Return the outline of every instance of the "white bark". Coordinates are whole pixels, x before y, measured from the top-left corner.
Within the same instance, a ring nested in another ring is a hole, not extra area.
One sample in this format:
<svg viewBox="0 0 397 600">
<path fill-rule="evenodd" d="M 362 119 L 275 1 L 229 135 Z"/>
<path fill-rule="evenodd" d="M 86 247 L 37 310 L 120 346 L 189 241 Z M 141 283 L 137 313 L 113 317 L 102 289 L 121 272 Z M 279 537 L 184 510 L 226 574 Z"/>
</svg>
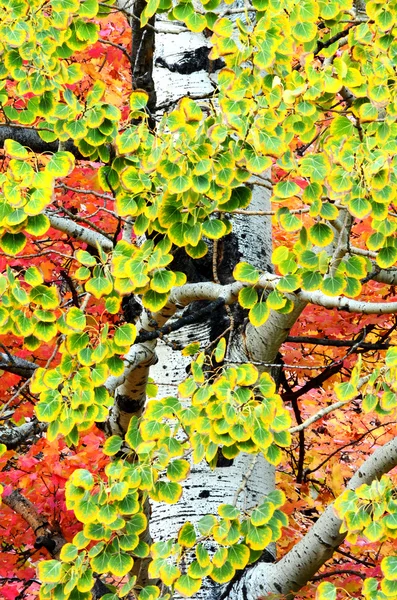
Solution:
<svg viewBox="0 0 397 600">
<path fill-rule="evenodd" d="M 184 491 L 181 499 L 175 506 L 152 502 L 152 514 L 150 522 L 150 530 L 154 541 L 163 540 L 177 535 L 179 528 L 187 521 L 195 523 L 206 514 L 217 514 L 217 507 L 223 503 L 233 503 L 236 491 L 243 481 L 244 476 L 252 465 L 252 455 L 241 454 L 234 460 L 232 465 L 211 470 L 205 461 L 192 466 L 188 479 L 183 484 Z M 149 372 L 159 387 L 159 397 L 177 394 L 176 387 L 186 376 L 186 368 L 190 362 L 189 358 L 184 357 L 178 352 L 173 351 L 170 346 L 160 343 L 157 349 L 159 361 Z M 237 506 L 249 508 L 259 503 L 262 497 L 274 489 L 274 469 L 264 461 L 257 460 L 244 490 L 240 495 Z M 197 339 L 208 343 L 209 328 L 201 324 L 187 328 L 171 338 L 186 344 Z M 216 597 L 218 586 L 208 578 L 195 598 L 202 600 Z M 175 599 L 180 597 L 175 595 Z"/>
<path fill-rule="evenodd" d="M 319 290 L 311 292 L 310 293 L 302 290 L 286 294 L 287 298 L 293 301 L 295 305 L 299 305 L 300 301 L 304 305 L 310 303 L 329 309 L 336 309 L 352 313 L 367 314 L 393 314 L 397 313 L 397 302 L 369 302 L 351 299 L 343 296 L 328 296 Z M 242 282 L 237 282 L 226 285 L 217 284 L 210 282 L 202 282 L 195 284 L 187 284 L 173 290 L 169 301 L 181 306 L 198 299 L 207 300 L 215 300 L 219 298 L 224 298 L 226 304 L 230 304 L 236 301 L 239 291 L 248 285 Z M 276 289 L 278 283 L 282 277 L 269 273 L 265 273 L 258 281 L 255 287 L 267 290 Z"/>
<path fill-rule="evenodd" d="M 99 245 L 105 252 L 110 252 L 113 248 L 113 242 L 103 235 L 97 232 L 93 231 L 74 222 L 69 219 L 53 215 L 49 210 L 45 214 L 49 219 L 52 227 L 66 234 L 75 239 L 83 242 L 94 248 L 95 248 Z"/>
</svg>

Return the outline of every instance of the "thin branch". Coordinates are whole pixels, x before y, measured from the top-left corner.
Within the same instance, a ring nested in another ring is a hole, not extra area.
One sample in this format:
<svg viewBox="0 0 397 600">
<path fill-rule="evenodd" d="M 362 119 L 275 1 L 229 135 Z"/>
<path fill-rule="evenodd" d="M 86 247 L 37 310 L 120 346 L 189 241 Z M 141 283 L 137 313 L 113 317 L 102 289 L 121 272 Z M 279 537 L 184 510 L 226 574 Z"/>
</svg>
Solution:
<svg viewBox="0 0 397 600">
<path fill-rule="evenodd" d="M 87 225 L 88 225 L 95 231 L 104 237 L 105 237 L 109 240 L 111 240 L 111 236 L 110 236 L 102 229 L 90 221 L 90 219 L 88 218 L 73 214 L 73 213 L 63 206 L 61 206 L 60 211 L 64 213 L 73 221 L 77 222 L 81 222 Z"/>
<path fill-rule="evenodd" d="M 327 571 L 323 573 L 321 573 L 312 577 L 310 581 L 316 582 L 325 578 L 329 578 L 337 575 L 352 574 L 364 580 L 367 577 L 366 574 L 360 572 L 353 569 L 338 569 L 331 571 Z"/>
<path fill-rule="evenodd" d="M 245 472 L 243 476 L 242 481 L 239 487 L 236 491 L 234 496 L 233 505 L 236 506 L 238 499 L 239 495 L 243 492 L 249 480 L 257 462 L 259 456 L 258 454 L 253 457 L 251 462 L 246 472 Z"/>
<path fill-rule="evenodd" d="M 99 42 L 103 44 L 109 45 L 116 48 L 122 52 L 126 57 L 131 65 L 132 65 L 131 58 L 125 47 L 119 44 L 109 41 L 111 40 L 106 40 L 102 38 L 99 38 L 98 41 Z"/>
<path fill-rule="evenodd" d="M 389 425 L 393 425 L 397 422 L 393 421 L 381 424 L 365 432 L 356 439 L 338 448 L 327 456 L 323 461 L 314 467 L 310 469 L 305 469 L 304 476 L 306 477 L 316 471 L 322 467 L 334 456 L 348 447 L 353 446 L 357 444 L 368 435 L 374 431 L 378 429 L 386 427 Z"/>
<path fill-rule="evenodd" d="M 94 190 L 90 190 L 83 188 L 77 188 L 67 185 L 63 183 L 59 183 L 53 187 L 56 189 L 60 188 L 65 190 L 88 195 L 92 195 L 99 198 L 111 201 L 115 200 L 113 199 L 115 198 L 111 195 L 98 192 Z"/>
<path fill-rule="evenodd" d="M 305 429 L 315 422 L 319 420 L 324 416 L 337 409 L 351 402 L 358 397 L 358 392 L 357 395 L 353 398 L 336 402 L 322 409 L 307 419 L 299 425 L 291 428 L 289 430 L 290 433 L 295 433 Z M 357 392 L 370 380 L 371 374 L 360 379 L 357 385 Z M 387 367 L 383 367 L 380 372 L 385 372 L 387 369 Z"/>
<path fill-rule="evenodd" d="M 367 567 L 371 567 L 373 568 L 377 566 L 376 564 L 365 561 L 358 558 L 354 556 L 351 553 L 343 551 L 339 547 L 336 551 L 336 553 L 340 554 L 358 563 L 358 564 L 362 564 Z"/>
<path fill-rule="evenodd" d="M 320 39 L 317 43 L 317 46 L 315 52 L 315 56 L 319 54 L 324 48 L 328 48 L 330 46 L 334 43 L 344 38 L 348 32 L 351 28 L 357 26 L 353 23 L 350 23 L 344 30 L 337 33 L 333 36 L 324 42 L 323 43 Z"/>
<path fill-rule="evenodd" d="M 287 343 L 307 344 L 331 347 L 352 347 L 357 344 L 357 340 L 344 340 L 324 338 L 319 338 L 308 336 L 288 336 L 285 341 Z M 368 350 L 381 350 L 388 349 L 390 346 L 395 345 L 388 342 L 375 343 L 365 342 L 359 342 L 358 347 Z"/>
</svg>

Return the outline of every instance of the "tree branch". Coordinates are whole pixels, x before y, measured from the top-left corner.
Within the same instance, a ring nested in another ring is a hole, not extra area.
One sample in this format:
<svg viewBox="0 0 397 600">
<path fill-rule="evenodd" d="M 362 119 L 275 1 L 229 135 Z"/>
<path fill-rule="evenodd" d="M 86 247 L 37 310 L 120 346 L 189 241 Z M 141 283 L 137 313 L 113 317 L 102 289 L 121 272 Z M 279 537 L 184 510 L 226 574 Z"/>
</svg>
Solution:
<svg viewBox="0 0 397 600">
<path fill-rule="evenodd" d="M 319 338 L 308 336 L 288 336 L 285 341 L 289 343 L 308 344 L 331 347 L 353 347 L 362 348 L 368 350 L 379 350 L 388 349 L 392 344 L 389 342 L 376 342 L 372 343 L 368 342 L 357 342 L 357 340 L 330 339 L 328 338 Z"/>
<path fill-rule="evenodd" d="M 86 243 L 91 247 L 96 248 L 97 244 L 106 252 L 110 252 L 113 248 L 113 242 L 103 235 L 97 232 L 95 232 L 76 223 L 68 219 L 54 215 L 51 211 L 46 211 L 46 215 L 49 219 L 52 227 L 66 234 L 75 239 Z"/>
<path fill-rule="evenodd" d="M 17 375 L 24 378 L 28 378 L 32 376 L 34 372 L 39 366 L 34 363 L 10 354 L 0 353 L 0 370 L 6 371 Z"/>
<path fill-rule="evenodd" d="M 244 589 L 249 600 L 271 593 L 281 594 L 287 600 L 292 600 L 296 592 L 304 586 L 333 554 L 346 537 L 346 533 L 339 533 L 342 522 L 336 515 L 333 504 L 330 504 L 309 531 L 278 563 L 270 565 L 260 563 L 255 566 L 243 576 L 230 597 L 236 598 L 244 597 L 239 594 Z M 353 490 L 363 484 L 370 484 L 397 466 L 397 436 L 395 438 L 375 451 L 360 467 L 348 483 L 347 489 Z"/>
<path fill-rule="evenodd" d="M 46 517 L 40 514 L 34 504 L 24 496 L 23 496 L 19 490 L 14 490 L 11 494 L 2 497 L 3 503 L 22 517 L 33 531 L 36 537 L 36 541 L 34 545 L 36 549 L 46 548 L 53 558 L 59 559 L 60 550 L 66 542 L 62 534 L 55 528 L 50 526 Z M 109 589 L 100 579 L 96 579 L 92 592 L 94 600 L 99 599 L 107 593 L 109 593 Z"/>
<path fill-rule="evenodd" d="M 350 299 L 346 297 L 340 296 L 331 297 L 318 290 L 311 292 L 300 290 L 295 291 L 297 292 L 285 294 L 287 298 L 295 302 L 300 301 L 317 305 L 329 309 L 337 309 L 352 313 L 369 314 L 393 314 L 397 313 L 397 302 L 368 302 Z M 240 282 L 224 285 L 208 282 L 186 284 L 172 291 L 170 298 L 170 302 L 180 306 L 185 306 L 191 302 L 197 300 L 215 300 L 220 297 L 224 298 L 226 304 L 230 304 L 236 301 L 239 291 L 250 284 Z M 266 273 L 259 278 L 257 283 L 254 287 L 270 291 L 276 288 L 281 278 L 271 273 Z"/>
<path fill-rule="evenodd" d="M 23 443 L 33 436 L 39 435 L 47 429 L 47 423 L 41 423 L 35 419 L 18 427 L 0 427 L 0 443 L 4 444 L 7 448 L 7 450 L 16 449 Z"/>
<path fill-rule="evenodd" d="M 42 547 L 46 548 L 54 558 L 59 558 L 59 553 L 62 547 L 66 542 L 64 538 L 59 532 L 55 531 L 50 527 L 46 517 L 40 514 L 34 504 L 24 497 L 19 490 L 15 490 L 9 495 L 2 497 L 2 502 L 22 517 L 33 530 L 36 537 L 35 547 L 38 549 Z"/>
<path fill-rule="evenodd" d="M 43 141 L 38 132 L 40 129 L 40 125 L 31 128 L 9 123 L 11 124 L 0 124 L 0 148 L 3 148 L 5 139 L 13 139 L 34 152 L 41 153 L 56 153 L 58 150 L 58 141 L 50 142 Z M 78 160 L 87 160 L 87 158 L 82 156 L 79 151 L 74 145 L 71 139 L 63 143 L 64 149 L 73 154 Z"/>
</svg>

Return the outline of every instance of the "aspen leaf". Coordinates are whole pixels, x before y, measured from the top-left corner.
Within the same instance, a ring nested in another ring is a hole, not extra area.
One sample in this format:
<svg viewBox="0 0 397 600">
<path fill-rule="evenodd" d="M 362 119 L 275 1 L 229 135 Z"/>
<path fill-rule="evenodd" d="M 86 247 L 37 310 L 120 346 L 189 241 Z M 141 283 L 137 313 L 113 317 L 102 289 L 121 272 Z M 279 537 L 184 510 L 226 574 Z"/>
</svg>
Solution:
<svg viewBox="0 0 397 600">
<path fill-rule="evenodd" d="M 108 570 L 116 576 L 121 577 L 127 574 L 132 568 L 134 562 L 131 556 L 125 552 L 121 551 L 110 555 L 108 563 Z"/>
<path fill-rule="evenodd" d="M 64 177 L 68 175 L 73 171 L 75 162 L 74 161 L 74 156 L 69 152 L 58 152 L 52 156 L 46 166 L 46 171 L 54 177 Z"/>
<path fill-rule="evenodd" d="M 324 247 L 329 245 L 332 242 L 334 235 L 331 228 L 325 223 L 319 222 L 309 228 L 308 233 L 310 240 L 316 245 L 320 247 Z"/>
<path fill-rule="evenodd" d="M 148 93 L 146 91 L 138 89 L 133 91 L 130 96 L 130 107 L 132 111 L 137 111 L 141 110 L 145 108 L 148 101 L 149 97 Z"/>
<path fill-rule="evenodd" d="M 180 576 L 175 582 L 174 586 L 176 591 L 184 597 L 191 598 L 194 594 L 198 592 L 201 586 L 202 582 L 201 578 L 195 579 L 186 574 Z"/>
<path fill-rule="evenodd" d="M 86 318 L 84 314 L 81 310 L 76 307 L 71 307 L 68 312 L 66 316 L 66 323 L 71 327 L 76 330 L 80 331 L 84 329 L 86 325 Z"/>
<path fill-rule="evenodd" d="M 357 396 L 358 393 L 356 387 L 349 382 L 339 383 L 335 384 L 335 392 L 339 400 L 343 401 L 347 401 L 352 399 Z"/>
<path fill-rule="evenodd" d="M 76 558 L 78 554 L 78 548 L 74 545 L 70 543 L 68 543 L 63 546 L 61 550 L 60 557 L 61 561 L 67 562 L 71 562 L 76 559 Z"/>
<path fill-rule="evenodd" d="M 21 159 L 23 160 L 29 158 L 29 153 L 26 148 L 16 141 L 7 138 L 4 142 L 4 149 L 6 153 L 12 158 L 17 159 Z"/>
<path fill-rule="evenodd" d="M 249 287 L 241 289 L 238 295 L 238 299 L 239 303 L 242 307 L 247 309 L 252 308 L 256 304 L 258 300 L 258 296 L 257 292 L 255 288 Z"/>
<path fill-rule="evenodd" d="M 337 596 L 337 591 L 335 587 L 332 583 L 328 582 L 321 582 L 316 591 L 316 600 L 336 600 Z"/>
<path fill-rule="evenodd" d="M 238 281 L 241 281 L 253 284 L 255 284 L 258 282 L 260 275 L 256 268 L 245 262 L 240 262 L 235 266 L 233 273 L 234 278 Z"/>
<path fill-rule="evenodd" d="M 196 535 L 194 527 L 191 522 L 186 522 L 179 531 L 178 536 L 178 543 L 184 546 L 189 548 L 193 547 L 196 541 Z"/>
<path fill-rule="evenodd" d="M 41 561 L 38 566 L 38 571 L 40 580 L 44 583 L 56 583 L 61 580 L 62 572 L 62 562 L 57 560 L 49 560 L 47 561 Z"/>
</svg>

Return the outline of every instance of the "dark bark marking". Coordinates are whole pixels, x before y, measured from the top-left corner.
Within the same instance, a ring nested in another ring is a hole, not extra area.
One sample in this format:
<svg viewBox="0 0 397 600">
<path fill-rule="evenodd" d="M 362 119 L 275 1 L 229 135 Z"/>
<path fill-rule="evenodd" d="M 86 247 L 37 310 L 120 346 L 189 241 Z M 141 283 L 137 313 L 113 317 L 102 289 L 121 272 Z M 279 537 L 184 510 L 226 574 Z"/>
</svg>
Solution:
<svg viewBox="0 0 397 600">
<path fill-rule="evenodd" d="M 222 59 L 217 59 L 212 62 L 209 58 L 209 54 L 211 49 L 207 46 L 203 46 L 196 49 L 175 54 L 175 62 L 168 61 L 161 57 L 157 58 L 155 63 L 156 65 L 167 69 L 172 72 L 176 72 L 183 75 L 191 74 L 203 70 L 211 73 L 221 69 L 226 65 Z"/>
</svg>

